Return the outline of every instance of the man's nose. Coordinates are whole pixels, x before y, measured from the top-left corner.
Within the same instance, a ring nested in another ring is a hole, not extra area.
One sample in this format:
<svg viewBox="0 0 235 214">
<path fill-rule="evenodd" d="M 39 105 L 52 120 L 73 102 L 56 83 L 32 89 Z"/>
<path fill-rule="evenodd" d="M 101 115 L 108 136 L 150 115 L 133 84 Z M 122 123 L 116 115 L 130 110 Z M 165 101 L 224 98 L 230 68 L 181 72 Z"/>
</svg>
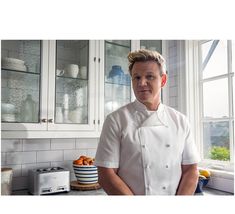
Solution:
<svg viewBox="0 0 235 214">
<path fill-rule="evenodd" d="M 147 79 L 143 77 L 144 78 L 140 78 L 138 82 L 138 84 L 139 86 L 143 86 L 147 85 Z"/>
</svg>

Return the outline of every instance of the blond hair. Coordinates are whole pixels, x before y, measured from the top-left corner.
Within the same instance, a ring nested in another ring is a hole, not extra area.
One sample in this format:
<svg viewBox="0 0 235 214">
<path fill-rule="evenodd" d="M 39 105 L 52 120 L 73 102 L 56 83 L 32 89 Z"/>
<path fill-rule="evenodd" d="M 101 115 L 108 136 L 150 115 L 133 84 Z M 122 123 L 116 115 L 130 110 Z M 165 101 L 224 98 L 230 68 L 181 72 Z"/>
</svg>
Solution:
<svg viewBox="0 0 235 214">
<path fill-rule="evenodd" d="M 165 60 L 159 52 L 155 51 L 153 51 L 145 49 L 141 49 L 136 51 L 131 52 L 128 54 L 129 66 L 129 72 L 131 76 L 132 74 L 132 69 L 133 67 L 135 62 L 141 62 L 152 61 L 156 62 L 159 66 L 160 70 L 160 74 L 162 77 L 162 74 L 166 74 L 166 67 Z"/>
</svg>

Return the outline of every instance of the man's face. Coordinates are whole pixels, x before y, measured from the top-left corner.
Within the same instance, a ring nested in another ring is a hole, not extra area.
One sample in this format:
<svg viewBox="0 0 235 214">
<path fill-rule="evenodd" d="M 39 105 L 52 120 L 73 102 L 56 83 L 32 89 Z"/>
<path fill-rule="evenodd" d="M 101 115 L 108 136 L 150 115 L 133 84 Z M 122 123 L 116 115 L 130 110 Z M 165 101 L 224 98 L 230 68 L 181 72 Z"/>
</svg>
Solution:
<svg viewBox="0 0 235 214">
<path fill-rule="evenodd" d="M 159 66 L 156 62 L 152 61 L 149 61 L 145 62 L 138 62 L 134 63 L 134 65 L 132 69 L 132 78 L 133 88 L 136 98 L 141 102 L 146 105 L 149 110 L 157 110 L 153 108 L 156 108 L 160 101 L 160 95 L 161 89 L 165 84 L 166 80 L 166 76 L 164 73 L 161 77 L 160 74 L 160 70 Z"/>
</svg>

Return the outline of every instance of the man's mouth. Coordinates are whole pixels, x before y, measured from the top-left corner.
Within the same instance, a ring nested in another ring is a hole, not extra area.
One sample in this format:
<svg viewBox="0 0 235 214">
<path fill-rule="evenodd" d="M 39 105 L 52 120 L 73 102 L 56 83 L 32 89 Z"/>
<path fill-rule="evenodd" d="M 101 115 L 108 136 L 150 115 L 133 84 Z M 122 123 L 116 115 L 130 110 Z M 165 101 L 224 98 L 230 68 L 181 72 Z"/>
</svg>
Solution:
<svg viewBox="0 0 235 214">
<path fill-rule="evenodd" d="M 149 92 L 151 91 L 146 89 L 144 90 L 140 90 L 137 92 L 142 93 Z"/>
</svg>

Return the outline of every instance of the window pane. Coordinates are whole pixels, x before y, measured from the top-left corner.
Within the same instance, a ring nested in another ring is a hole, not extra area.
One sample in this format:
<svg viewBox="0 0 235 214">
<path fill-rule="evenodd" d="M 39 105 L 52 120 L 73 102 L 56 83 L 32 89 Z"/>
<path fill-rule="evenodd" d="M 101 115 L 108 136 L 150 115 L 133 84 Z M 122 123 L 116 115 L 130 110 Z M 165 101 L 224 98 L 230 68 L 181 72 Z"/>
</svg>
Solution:
<svg viewBox="0 0 235 214">
<path fill-rule="evenodd" d="M 219 160 L 227 161 L 230 160 L 230 156 L 229 131 L 229 122 L 225 121 L 227 122 L 204 122 L 203 127 L 203 143 L 204 141 L 203 148 L 204 158 L 208 159 Z"/>
<path fill-rule="evenodd" d="M 41 41 L 37 40 L 2 40 L 1 43 L 1 99 L 2 105 L 1 118 L 2 122 L 7 123 L 13 122 L 14 123 L 18 122 L 21 123 L 38 123 L 40 116 L 40 91 L 41 69 Z"/>
<path fill-rule="evenodd" d="M 216 47 L 216 45 L 215 42 L 211 41 L 204 43 L 201 46 L 202 64 L 206 65 L 205 66 L 203 72 L 202 70 L 204 79 L 207 78 L 224 74 L 228 72 L 227 55 L 227 42 L 225 39 L 224 41 L 220 40 Z M 213 47 L 215 47 L 214 51 L 212 51 L 213 49 Z"/>
<path fill-rule="evenodd" d="M 88 115 L 89 99 L 86 99 L 89 95 L 89 41 L 88 40 L 58 40 L 56 44 L 57 44 L 56 66 L 56 97 L 55 122 L 59 123 L 88 124 Z"/>
<path fill-rule="evenodd" d="M 131 49 L 131 45 L 130 40 L 112 40 L 111 42 L 106 40 L 105 43 L 105 95 L 105 116 L 114 111 L 120 107 L 130 102 L 131 98 L 131 82 L 129 73 L 128 68 L 128 63 L 127 56 Z"/>
<path fill-rule="evenodd" d="M 160 53 L 162 53 L 162 40 L 141 40 L 140 43 L 140 48 L 143 49 L 148 49 L 158 51 Z"/>
<path fill-rule="evenodd" d="M 227 77 L 222 79 L 216 80 L 203 83 L 203 103 L 204 117 L 215 118 L 228 117 L 229 112 L 228 97 L 228 81 Z"/>
</svg>

